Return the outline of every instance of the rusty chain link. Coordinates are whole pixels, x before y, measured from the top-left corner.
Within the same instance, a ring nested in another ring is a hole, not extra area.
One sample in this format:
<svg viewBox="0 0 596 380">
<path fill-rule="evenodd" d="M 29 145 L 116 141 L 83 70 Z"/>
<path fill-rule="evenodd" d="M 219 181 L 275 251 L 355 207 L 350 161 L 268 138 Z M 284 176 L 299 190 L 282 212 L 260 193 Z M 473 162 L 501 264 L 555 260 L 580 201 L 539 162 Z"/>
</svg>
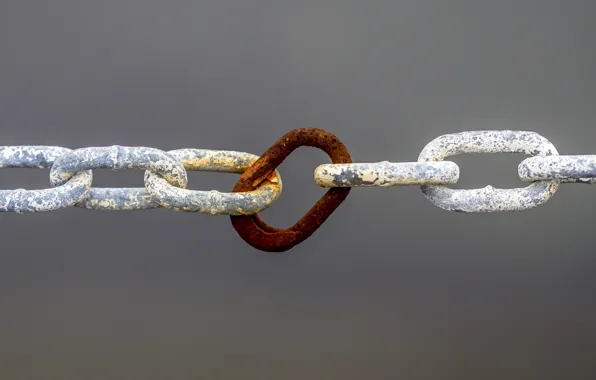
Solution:
<svg viewBox="0 0 596 380">
<path fill-rule="evenodd" d="M 440 136 L 426 145 L 415 162 L 392 163 L 385 161 L 373 163 L 353 163 L 345 146 L 336 136 L 323 130 L 306 128 L 289 131 L 260 156 L 242 152 L 195 149 L 180 149 L 167 152 L 148 147 L 92 147 L 74 150 L 51 146 L 0 146 L 0 168 L 30 168 L 49 169 L 51 188 L 36 190 L 0 190 L 0 212 L 14 212 L 19 214 L 55 211 L 75 206 L 93 210 L 144 210 L 158 208 L 215 215 L 229 215 L 235 230 L 248 244 L 263 251 L 276 252 L 286 251 L 305 240 L 317 230 L 347 197 L 352 187 L 383 187 L 419 185 L 426 198 L 436 206 L 445 210 L 461 212 L 497 212 L 527 210 L 546 203 L 557 191 L 561 183 L 596 184 L 596 155 L 559 155 L 555 147 L 544 137 L 534 132 L 505 130 L 491 131 L 470 131 Z M 275 228 L 264 223 L 257 214 L 274 204 L 282 192 L 282 180 L 276 168 L 300 145 L 320 148 L 330 156 L 332 163 L 319 165 L 314 172 L 314 184 L 330 189 L 296 224 L 286 229 Z M 529 186 L 516 189 L 500 189 L 490 186 L 480 189 L 452 189 L 446 186 L 457 183 L 460 173 L 458 165 L 445 158 L 466 153 L 523 153 L 530 156 L 518 165 L 518 176 Z M 116 169 L 145 170 L 144 188 L 92 188 L 92 169 Z M 187 190 L 187 170 L 242 174 L 231 192 Z"/>
<path fill-rule="evenodd" d="M 237 232 L 248 244 L 263 251 L 280 252 L 288 250 L 305 240 L 315 232 L 327 219 L 343 201 L 348 195 L 351 189 L 335 187 L 327 191 L 325 195 L 292 227 L 285 229 L 279 229 L 269 226 L 256 215 L 240 216 L 232 216 L 232 223 Z M 307 146 L 319 148 L 329 155 L 334 164 L 340 164 L 351 163 L 351 158 L 344 144 L 335 136 L 328 132 L 318 129 L 296 129 L 286 134 L 267 150 L 240 178 L 232 191 L 236 192 L 251 191 L 267 179 L 276 168 L 298 147 Z"/>
</svg>

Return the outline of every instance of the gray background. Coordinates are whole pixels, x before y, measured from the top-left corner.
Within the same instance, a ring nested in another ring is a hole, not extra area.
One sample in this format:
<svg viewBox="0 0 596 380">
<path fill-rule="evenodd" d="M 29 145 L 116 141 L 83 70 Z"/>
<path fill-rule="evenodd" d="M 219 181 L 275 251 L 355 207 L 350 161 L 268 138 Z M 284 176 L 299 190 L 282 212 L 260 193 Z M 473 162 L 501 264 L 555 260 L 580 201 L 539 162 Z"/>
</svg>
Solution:
<svg viewBox="0 0 596 380">
<path fill-rule="evenodd" d="M 228 218 L 164 211 L 114 213 L 74 209 L 39 215 L 0 214 L 0 379 L 468 379 L 593 379 L 596 375 L 596 258 L 593 226 L 595 187 L 565 184 L 551 201 L 538 209 L 514 214 L 462 214 L 445 212 L 428 203 L 417 187 L 354 189 L 346 202 L 312 238 L 282 256 L 253 250 L 236 235 Z M 465 1 L 461 0 L 240 2 L 163 0 L 55 1 L 5 0 L 0 5 L 0 144 L 35 144 L 68 146 L 141 145 L 163 149 L 202 148 L 237 150 L 260 154 L 287 131 L 302 127 L 324 128 L 339 136 L 357 162 L 415 161 L 424 146 L 439 135 L 477 129 L 516 129 L 536 131 L 552 141 L 561 154 L 596 154 L 595 4 L 590 1 L 537 0 Z M 300 148 L 280 167 L 285 189 L 279 201 L 262 215 L 267 222 L 280 227 L 292 225 L 325 191 L 312 183 L 313 168 L 330 160 L 320 150 Z M 525 186 L 516 175 L 521 155 L 455 156 L 463 174 L 456 188 Z M 0 175 L 0 188 L 48 188 L 47 171 L 6 169 Z M 230 191 L 238 175 L 190 172 L 189 189 Z M 96 186 L 142 186 L 142 172 L 95 171 Z"/>
</svg>

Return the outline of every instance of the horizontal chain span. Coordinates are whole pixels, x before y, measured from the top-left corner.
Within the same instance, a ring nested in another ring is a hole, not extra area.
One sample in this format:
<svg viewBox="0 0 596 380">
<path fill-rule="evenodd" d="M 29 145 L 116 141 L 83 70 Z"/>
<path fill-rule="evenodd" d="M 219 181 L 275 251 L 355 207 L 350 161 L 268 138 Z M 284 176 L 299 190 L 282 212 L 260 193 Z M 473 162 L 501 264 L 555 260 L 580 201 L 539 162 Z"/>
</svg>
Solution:
<svg viewBox="0 0 596 380">
<path fill-rule="evenodd" d="M 421 153 L 417 162 L 391 163 L 386 161 L 375 163 L 326 164 L 316 167 L 314 175 L 315 184 L 322 187 L 381 187 L 419 185 L 427 199 L 440 208 L 451 211 L 466 212 L 520 211 L 536 207 L 548 201 L 559 188 L 560 183 L 596 183 L 596 155 L 559 156 L 554 146 L 544 137 L 534 132 L 502 130 L 494 131 L 470 131 L 440 136 L 427 145 Z M 531 184 L 525 188 L 513 189 L 500 189 L 490 186 L 480 189 L 459 190 L 449 188 L 445 185 L 456 184 L 460 175 L 459 167 L 452 161 L 442 161 L 449 157 L 466 153 L 522 153 L 533 156 L 526 159 L 518 166 L 518 174 L 522 180 Z"/>
<path fill-rule="evenodd" d="M 277 200 L 282 190 L 282 182 L 278 172 L 274 172 L 256 190 L 236 193 L 221 193 L 217 191 L 195 191 L 185 189 L 187 182 L 187 170 L 235 173 L 242 174 L 260 157 L 247 153 L 228 151 L 216 151 L 196 149 L 183 149 L 166 152 L 154 148 L 113 146 L 84 148 L 75 150 L 60 147 L 44 146 L 0 146 L 0 168 L 27 168 L 50 169 L 50 183 L 54 188 L 38 190 L 0 190 L 0 211 L 20 213 L 55 211 L 73 206 L 94 210 L 144 210 L 165 207 L 178 211 L 199 212 L 214 215 L 250 215 L 266 209 Z M 145 170 L 145 188 L 92 188 L 92 169 L 131 170 Z"/>
<path fill-rule="evenodd" d="M 49 170 L 51 188 L 30 190 L 20 189 L 0 190 L 0 212 L 30 213 L 55 211 L 74 206 L 95 210 L 145 210 L 159 208 L 212 215 L 229 215 L 238 234 L 253 247 L 266 251 L 279 252 L 289 249 L 308 238 L 344 200 L 352 187 L 367 187 L 418 186 L 429 201 L 441 209 L 459 212 L 475 212 L 520 211 L 537 207 L 548 201 L 558 190 L 562 183 L 596 184 L 596 155 L 560 155 L 552 143 L 537 133 L 526 131 L 498 130 L 468 131 L 440 136 L 426 145 L 415 162 L 394 162 L 353 163 L 350 154 L 337 137 L 323 130 L 306 128 L 290 131 L 260 156 L 247 153 L 221 150 L 181 149 L 166 152 L 155 148 L 114 146 L 71 149 L 53 146 L 0 146 L 0 168 L 33 168 Z M 315 185 L 331 189 L 294 226 L 282 230 L 268 225 L 256 215 L 276 202 L 282 191 L 282 180 L 276 169 L 289 154 L 300 146 L 318 147 L 330 156 L 332 163 L 319 164 L 314 173 Z M 489 186 L 479 189 L 454 189 L 447 187 L 458 182 L 461 170 L 455 162 L 444 160 L 455 155 L 480 153 L 522 153 L 528 155 L 518 166 L 519 178 L 530 184 L 524 188 L 502 189 Z M 231 192 L 208 191 L 187 189 L 187 171 L 206 171 L 241 174 L 240 179 Z M 143 188 L 92 188 L 93 169 L 130 170 L 145 171 Z"/>
</svg>

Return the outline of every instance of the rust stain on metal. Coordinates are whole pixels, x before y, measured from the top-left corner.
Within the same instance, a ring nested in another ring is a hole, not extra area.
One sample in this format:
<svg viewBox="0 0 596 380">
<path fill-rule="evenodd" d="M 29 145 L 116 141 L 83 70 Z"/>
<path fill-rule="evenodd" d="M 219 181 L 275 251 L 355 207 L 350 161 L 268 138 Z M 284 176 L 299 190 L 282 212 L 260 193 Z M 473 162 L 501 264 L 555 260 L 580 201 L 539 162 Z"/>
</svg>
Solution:
<svg viewBox="0 0 596 380">
<path fill-rule="evenodd" d="M 331 188 L 298 222 L 288 229 L 279 229 L 268 225 L 257 215 L 231 216 L 232 225 L 240 236 L 250 245 L 258 249 L 269 252 L 285 252 L 310 237 L 329 217 L 346 198 L 350 194 L 351 188 Z M 334 135 L 321 129 L 302 128 L 293 130 L 282 137 L 265 152 L 240 178 L 232 192 L 242 192 L 254 190 L 265 180 L 271 177 L 276 168 L 298 147 L 307 146 L 318 148 L 327 153 L 334 164 L 352 163 L 348 150 L 340 140 Z"/>
</svg>

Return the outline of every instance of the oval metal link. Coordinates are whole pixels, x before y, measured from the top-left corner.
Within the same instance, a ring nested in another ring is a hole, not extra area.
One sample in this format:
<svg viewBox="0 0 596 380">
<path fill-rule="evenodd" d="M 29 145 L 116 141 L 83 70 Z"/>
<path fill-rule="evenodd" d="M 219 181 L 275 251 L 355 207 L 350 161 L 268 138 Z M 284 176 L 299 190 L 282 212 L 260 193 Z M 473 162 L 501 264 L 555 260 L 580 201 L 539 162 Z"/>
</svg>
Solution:
<svg viewBox="0 0 596 380">
<path fill-rule="evenodd" d="M 240 193 L 224 193 L 216 191 L 201 191 L 177 188 L 171 185 L 160 176 L 151 172 L 147 171 L 145 175 L 145 185 L 154 200 L 162 206 L 176 211 L 195 212 L 213 215 L 251 215 L 259 212 L 267 208 L 277 200 L 282 190 L 282 182 L 277 170 L 256 189 Z M 259 159 L 259 156 L 247 153 L 231 151 L 195 149 L 180 149 L 167 152 L 181 162 L 187 171 L 200 171 L 233 173 L 242 174 L 255 162 Z"/>
<path fill-rule="evenodd" d="M 579 183 L 592 184 L 596 183 L 596 155 L 566 155 L 564 156 L 532 157 L 523 160 L 518 167 L 518 173 L 521 179 L 526 182 L 556 179 L 566 183 Z"/>
<path fill-rule="evenodd" d="M 54 188 L 35 190 L 16 189 L 12 190 L 0 190 L 0 212 L 31 213 L 36 212 L 52 212 L 75 205 L 85 197 L 91 186 L 93 174 L 89 171 L 81 171 L 60 186 Z M 5 146 L 0 148 L 0 169 L 9 168 L 29 168 L 50 169 L 54 162 L 61 156 L 72 151 L 64 147 L 44 146 Z"/>
<path fill-rule="evenodd" d="M 556 180 L 534 182 L 525 188 L 511 189 L 499 189 L 489 186 L 482 189 L 465 190 L 461 189 L 453 189 L 439 185 L 422 186 L 421 188 L 426 198 L 436 206 L 449 211 L 471 212 L 519 211 L 536 207 L 545 203 L 555 194 L 559 187 L 560 181 Z M 439 137 L 429 143 L 420 154 L 418 162 L 441 161 L 448 157 L 465 153 L 522 153 L 534 156 L 547 156 L 558 155 L 556 148 L 545 138 L 537 133 L 524 131 L 498 130 L 500 131 L 471 131 L 445 135 Z"/>
<path fill-rule="evenodd" d="M 330 216 L 341 204 L 351 192 L 351 188 L 330 188 L 302 218 L 291 227 L 283 229 L 276 228 L 265 223 L 258 214 L 242 216 L 231 216 L 232 225 L 242 239 L 255 248 L 270 252 L 284 252 L 299 244 L 311 236 Z M 334 135 L 324 130 L 312 128 L 300 128 L 288 132 L 274 143 L 240 178 L 234 187 L 233 192 L 242 192 L 254 190 L 265 180 L 269 178 L 278 166 L 296 149 L 302 146 L 309 146 L 319 148 L 329 155 L 333 163 L 351 163 L 351 157 L 345 145 Z"/>
<path fill-rule="evenodd" d="M 144 147 L 127 147 L 114 145 L 107 147 L 93 147 L 74 150 L 58 158 L 52 167 L 50 173 L 50 181 L 53 186 L 61 185 L 79 171 L 95 169 L 105 169 L 118 170 L 127 169 L 152 171 L 161 175 L 172 185 L 184 188 L 187 184 L 187 174 L 182 164 L 173 157 L 162 150 Z M 87 196 L 77 205 L 88 209 L 101 210 L 139 210 L 156 208 L 161 206 L 153 201 L 146 188 L 95 188 L 91 187 Z"/>
<path fill-rule="evenodd" d="M 384 161 L 376 163 L 330 164 L 319 165 L 315 170 L 314 178 L 317 185 L 323 187 L 385 187 L 414 185 L 453 184 L 459 180 L 459 168 L 456 163 L 447 161 L 433 162 L 411 162 L 393 163 Z"/>
</svg>

